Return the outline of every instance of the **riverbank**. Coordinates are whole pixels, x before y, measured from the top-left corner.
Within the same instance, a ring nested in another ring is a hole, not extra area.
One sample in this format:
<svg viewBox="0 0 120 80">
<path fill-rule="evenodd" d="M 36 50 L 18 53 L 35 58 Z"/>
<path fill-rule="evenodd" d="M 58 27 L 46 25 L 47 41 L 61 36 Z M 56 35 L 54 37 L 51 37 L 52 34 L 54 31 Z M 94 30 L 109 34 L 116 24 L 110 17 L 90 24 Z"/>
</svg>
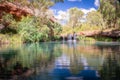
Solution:
<svg viewBox="0 0 120 80">
<path fill-rule="evenodd" d="M 120 30 L 116 29 L 112 30 L 106 30 L 102 31 L 98 30 L 86 31 L 81 31 L 76 33 L 77 35 L 77 39 L 80 41 L 94 41 L 92 42 L 97 41 L 101 41 L 110 42 L 115 41 L 116 42 L 120 42 Z M 0 44 L 16 44 L 20 43 L 20 44 L 24 43 L 21 38 L 20 35 L 16 34 L 17 35 L 0 34 Z M 57 40 L 55 41 L 59 40 L 62 40 L 60 37 L 55 39 Z M 65 35 L 63 36 L 67 38 L 67 35 Z"/>
<path fill-rule="evenodd" d="M 78 34 L 79 36 L 83 36 L 87 38 L 92 38 L 96 40 L 97 41 L 109 41 L 107 42 L 111 41 L 115 41 L 120 42 L 120 30 L 118 29 L 114 29 L 112 30 L 107 30 L 99 31 L 101 30 L 89 31 L 82 31 L 79 33 Z"/>
<path fill-rule="evenodd" d="M 88 37 L 93 37 L 98 36 L 102 37 L 115 38 L 120 38 L 120 30 L 117 29 L 113 30 L 102 30 L 104 31 L 99 30 L 87 31 L 82 31 L 77 34 L 81 36 L 82 35 Z"/>
<path fill-rule="evenodd" d="M 104 31 L 98 30 L 93 30 L 81 31 L 77 31 L 76 33 L 79 41 L 80 40 L 81 42 L 81 40 L 84 41 L 105 41 L 105 42 L 109 41 L 107 42 L 112 41 L 116 41 L 120 42 L 120 30 L 118 29 L 109 29 L 105 30 L 102 30 Z M 62 34 L 61 36 L 65 38 L 67 38 L 67 34 Z M 70 34 L 70 33 L 69 32 L 69 34 Z M 72 33 L 71 34 L 72 36 Z"/>
</svg>

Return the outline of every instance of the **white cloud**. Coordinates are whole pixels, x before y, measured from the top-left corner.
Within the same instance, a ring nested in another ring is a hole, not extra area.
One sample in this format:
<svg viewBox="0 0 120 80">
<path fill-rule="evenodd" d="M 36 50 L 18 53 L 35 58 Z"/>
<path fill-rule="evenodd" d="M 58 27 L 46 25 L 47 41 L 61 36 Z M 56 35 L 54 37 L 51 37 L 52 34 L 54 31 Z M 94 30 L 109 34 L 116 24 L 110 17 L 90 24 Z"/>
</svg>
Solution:
<svg viewBox="0 0 120 80">
<path fill-rule="evenodd" d="M 56 10 L 54 10 L 54 15 L 55 17 L 58 21 L 59 22 L 62 24 L 64 24 L 68 21 L 69 17 L 69 15 L 67 11 L 59 10 L 58 12 L 58 9 L 56 13 Z"/>
<path fill-rule="evenodd" d="M 79 2 L 83 0 L 67 0 L 72 2 L 76 1 L 80 1 Z"/>
<path fill-rule="evenodd" d="M 56 15 L 58 10 L 56 9 L 51 9 L 49 10 L 53 11 L 54 15 L 55 13 Z"/>
<path fill-rule="evenodd" d="M 81 9 L 84 13 L 85 14 L 86 14 L 92 11 L 96 11 L 96 9 L 94 8 L 87 9 L 81 8 L 80 11 Z"/>
<path fill-rule="evenodd" d="M 87 9 L 81 8 L 80 10 L 84 12 L 84 15 L 80 21 L 82 22 L 86 22 L 86 17 L 89 12 L 96 11 L 96 9 L 94 8 Z"/>
<path fill-rule="evenodd" d="M 67 12 L 60 10 L 59 10 L 57 14 L 59 14 L 54 16 L 59 20 L 65 19 L 65 18 L 67 14 Z"/>
<path fill-rule="evenodd" d="M 100 6 L 100 4 L 99 0 L 95 0 L 94 4 L 96 7 Z"/>
<path fill-rule="evenodd" d="M 58 21 L 59 22 L 62 24 L 65 24 L 69 19 L 69 12 L 68 11 L 58 10 L 53 9 L 54 15 L 55 17 Z M 82 10 L 84 13 L 84 15 L 81 21 L 81 22 L 85 22 L 86 20 L 87 13 L 91 12 L 92 11 L 96 11 L 96 9 L 94 8 L 87 9 L 81 8 L 79 9 Z"/>
</svg>

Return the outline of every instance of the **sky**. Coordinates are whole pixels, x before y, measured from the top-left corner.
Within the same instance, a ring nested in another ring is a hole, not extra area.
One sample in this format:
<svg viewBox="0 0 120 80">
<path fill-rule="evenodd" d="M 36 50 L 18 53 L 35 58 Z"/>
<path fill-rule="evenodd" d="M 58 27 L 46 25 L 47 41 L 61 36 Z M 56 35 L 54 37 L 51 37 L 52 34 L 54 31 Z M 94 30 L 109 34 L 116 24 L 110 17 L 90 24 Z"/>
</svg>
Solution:
<svg viewBox="0 0 120 80">
<path fill-rule="evenodd" d="M 53 6 L 50 8 L 53 12 L 56 19 L 57 18 L 59 20 L 64 20 L 64 22 L 68 20 L 69 16 L 68 11 L 68 9 L 75 7 L 76 7 L 83 11 L 84 13 L 84 18 L 86 16 L 88 12 L 95 11 L 98 9 L 100 2 L 99 4 L 99 0 L 64 0 L 63 4 L 62 2 L 57 3 Z"/>
</svg>

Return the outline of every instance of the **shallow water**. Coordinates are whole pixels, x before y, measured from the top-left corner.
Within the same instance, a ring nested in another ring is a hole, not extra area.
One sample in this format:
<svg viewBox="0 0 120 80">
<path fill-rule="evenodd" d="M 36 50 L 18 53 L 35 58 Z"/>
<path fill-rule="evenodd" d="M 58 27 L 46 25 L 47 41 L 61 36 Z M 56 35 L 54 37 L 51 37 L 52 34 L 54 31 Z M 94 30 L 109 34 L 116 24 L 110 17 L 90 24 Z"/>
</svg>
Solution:
<svg viewBox="0 0 120 80">
<path fill-rule="evenodd" d="M 30 44 L 18 45 L 7 45 L 9 46 L 4 45 L 0 46 L 0 79 L 2 80 L 6 80 L 10 79 L 15 80 L 120 80 L 120 43 L 97 42 L 93 44 L 89 44 L 85 42 L 78 43 L 56 42 L 45 42 L 41 43 Z"/>
</svg>

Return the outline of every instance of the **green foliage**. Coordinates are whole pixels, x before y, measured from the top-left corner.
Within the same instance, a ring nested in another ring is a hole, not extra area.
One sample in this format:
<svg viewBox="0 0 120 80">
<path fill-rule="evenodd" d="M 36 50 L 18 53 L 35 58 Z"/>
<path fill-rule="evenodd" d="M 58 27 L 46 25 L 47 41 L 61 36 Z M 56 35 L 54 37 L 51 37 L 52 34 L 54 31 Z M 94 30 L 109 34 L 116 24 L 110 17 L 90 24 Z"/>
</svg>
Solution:
<svg viewBox="0 0 120 80">
<path fill-rule="evenodd" d="M 12 35 L 14 34 L 11 35 L 7 34 L 0 34 L 0 44 L 13 44 L 22 43 L 21 40 L 21 39 L 20 35 L 16 34 Z"/>
<path fill-rule="evenodd" d="M 16 22 L 14 18 L 13 19 L 13 15 L 7 13 L 4 13 L 3 17 L 2 15 L 2 19 L 0 23 L 3 24 L 4 27 L 1 29 L 1 33 L 6 34 L 16 34 L 17 32 L 15 27 L 11 27 L 12 23 L 12 22 Z"/>
<path fill-rule="evenodd" d="M 62 31 L 62 26 L 60 24 L 56 23 L 54 23 L 54 38 L 55 40 L 59 40 L 60 38 L 60 34 Z"/>
<path fill-rule="evenodd" d="M 12 41 L 13 40 L 14 42 L 14 37 L 12 40 L 13 33 L 20 36 L 21 40 L 21 41 L 26 42 L 33 42 L 46 41 L 51 40 L 50 37 L 53 38 L 58 39 L 61 31 L 62 31 L 62 29 L 61 25 L 55 22 L 53 22 L 49 19 L 52 17 L 49 17 L 54 15 L 47 15 L 47 13 L 46 13 L 49 7 L 53 5 L 54 3 L 58 2 L 62 2 L 65 0 L 47 0 L 49 1 L 43 0 L 28 0 L 30 1 L 26 0 L 2 0 L 0 4 L 2 4 L 2 2 L 6 2 L 7 1 L 13 3 L 17 5 L 18 2 L 21 8 L 22 7 L 26 6 L 32 10 L 32 12 L 30 12 L 36 16 L 32 16 L 22 17 L 20 21 L 16 21 L 13 16 L 14 15 L 4 13 L 4 17 L 3 15 L 1 23 L 4 25 L 5 25 L 5 29 L 0 31 L 5 34 L 10 35 Z M 36 12 L 37 9 L 37 14 Z M 50 34 L 52 33 L 53 35 Z"/>
<path fill-rule="evenodd" d="M 19 21 L 15 21 L 15 20 L 12 15 L 8 14 L 5 14 L 3 17 L 2 21 L 0 22 L 6 26 L 5 29 L 2 29 L 1 32 L 2 33 L 9 35 L 12 35 L 13 33 L 15 34 L 19 34 L 21 38 L 21 41 L 26 42 L 33 42 L 46 41 L 51 40 L 50 37 L 53 38 L 58 39 L 61 31 L 62 31 L 62 28 L 60 24 L 56 23 L 51 21 L 45 17 L 44 19 L 39 17 L 32 16 L 22 17 L 23 18 Z M 53 35 L 50 35 L 51 32 L 53 32 Z M 9 38 L 10 42 L 12 39 L 10 40 Z"/>
<path fill-rule="evenodd" d="M 18 31 L 21 36 L 21 38 L 22 38 L 24 42 L 37 42 L 43 40 L 44 40 L 48 37 L 47 34 L 48 30 L 47 32 L 48 29 L 46 27 L 44 28 L 39 29 L 41 28 L 37 28 L 41 26 L 35 25 L 39 22 L 36 22 L 34 17 L 32 17 L 26 16 L 28 17 L 23 17 L 21 21 L 17 23 L 17 25 Z"/>
<path fill-rule="evenodd" d="M 99 41 L 112 42 L 114 40 L 112 38 L 102 37 L 89 37 L 81 36 L 77 39 L 79 39 L 79 41 L 88 41 L 92 42 Z M 119 42 L 119 39 L 118 40 Z"/>
<path fill-rule="evenodd" d="M 55 35 L 59 35 L 62 30 L 62 26 L 60 24 L 56 23 L 54 23 L 53 27 L 54 25 L 54 33 Z"/>
<path fill-rule="evenodd" d="M 54 23 L 50 22 L 49 24 L 43 24 L 39 18 L 38 18 L 27 16 L 28 17 L 24 17 L 21 19 L 22 20 L 14 24 L 18 27 L 17 28 L 18 32 L 21 36 L 22 41 L 27 42 L 32 42 L 47 41 L 51 39 L 49 39 L 50 35 L 51 29 L 53 30 L 54 34 L 52 37 L 54 37 L 54 35 L 57 36 L 58 36 L 62 29 L 60 25 L 58 23 Z"/>
<path fill-rule="evenodd" d="M 13 20 L 14 22 L 14 19 L 12 15 L 7 13 L 3 13 L 5 14 L 3 15 L 1 20 L 0 23 L 3 24 L 6 28 Z"/>
<path fill-rule="evenodd" d="M 47 25 L 49 29 L 49 38 L 52 40 L 57 39 L 59 39 L 55 37 L 59 37 L 59 36 L 62 31 L 62 27 L 59 23 L 50 21 L 51 20 L 48 20 Z"/>
<path fill-rule="evenodd" d="M 69 26 L 70 24 L 72 28 L 73 26 L 73 28 L 79 25 L 77 24 L 80 24 L 80 20 L 84 14 L 81 10 L 75 7 L 76 8 L 73 8 L 69 9 L 70 18 L 69 19 Z"/>
<path fill-rule="evenodd" d="M 43 25 L 41 29 L 39 31 L 40 37 L 40 41 L 48 41 L 49 39 L 49 29 L 47 25 Z"/>
<path fill-rule="evenodd" d="M 101 30 L 104 25 L 103 18 L 102 14 L 96 11 L 91 11 L 93 12 L 89 12 L 87 16 L 87 21 L 91 27 L 93 26 L 97 26 L 101 27 Z M 94 16 L 93 17 L 93 15 L 94 15 Z"/>
<path fill-rule="evenodd" d="M 78 37 L 79 41 L 84 41 L 93 42 L 97 41 L 95 39 L 90 37 L 89 37 L 82 36 Z"/>
<path fill-rule="evenodd" d="M 72 27 L 64 26 L 63 27 L 61 34 L 66 34 L 66 35 L 73 32 Z"/>
<path fill-rule="evenodd" d="M 7 13 L 4 13 L 3 17 L 2 15 L 2 23 L 9 23 L 15 20 L 13 17 L 13 15 Z"/>
<path fill-rule="evenodd" d="M 92 30 L 90 31 L 95 30 L 101 30 L 101 27 L 97 26 L 90 26 L 89 24 L 85 23 L 84 23 L 80 26 L 76 26 L 74 29 L 74 31 L 79 33 L 81 31 L 87 31 L 90 30 L 88 31 Z M 73 33 L 73 31 L 72 27 L 64 26 L 62 30 L 62 34 L 66 34 Z"/>
<path fill-rule="evenodd" d="M 87 23 L 83 23 L 85 24 L 82 24 L 81 28 L 80 26 L 79 29 L 76 30 L 81 31 L 85 31 L 92 30 L 90 31 L 95 30 L 101 30 L 101 27 L 99 26 L 94 25 L 90 26 L 91 25 Z"/>
<path fill-rule="evenodd" d="M 101 4 L 100 3 L 99 13 L 100 11 L 103 15 L 104 22 L 106 22 L 107 26 L 108 27 L 104 26 L 107 28 L 115 27 L 115 28 L 120 26 L 119 22 L 120 16 L 119 17 L 120 11 L 119 12 L 120 6 L 120 2 L 117 0 L 113 1 L 115 0 L 108 0 L 110 1 L 104 0 L 100 0 Z"/>
</svg>

